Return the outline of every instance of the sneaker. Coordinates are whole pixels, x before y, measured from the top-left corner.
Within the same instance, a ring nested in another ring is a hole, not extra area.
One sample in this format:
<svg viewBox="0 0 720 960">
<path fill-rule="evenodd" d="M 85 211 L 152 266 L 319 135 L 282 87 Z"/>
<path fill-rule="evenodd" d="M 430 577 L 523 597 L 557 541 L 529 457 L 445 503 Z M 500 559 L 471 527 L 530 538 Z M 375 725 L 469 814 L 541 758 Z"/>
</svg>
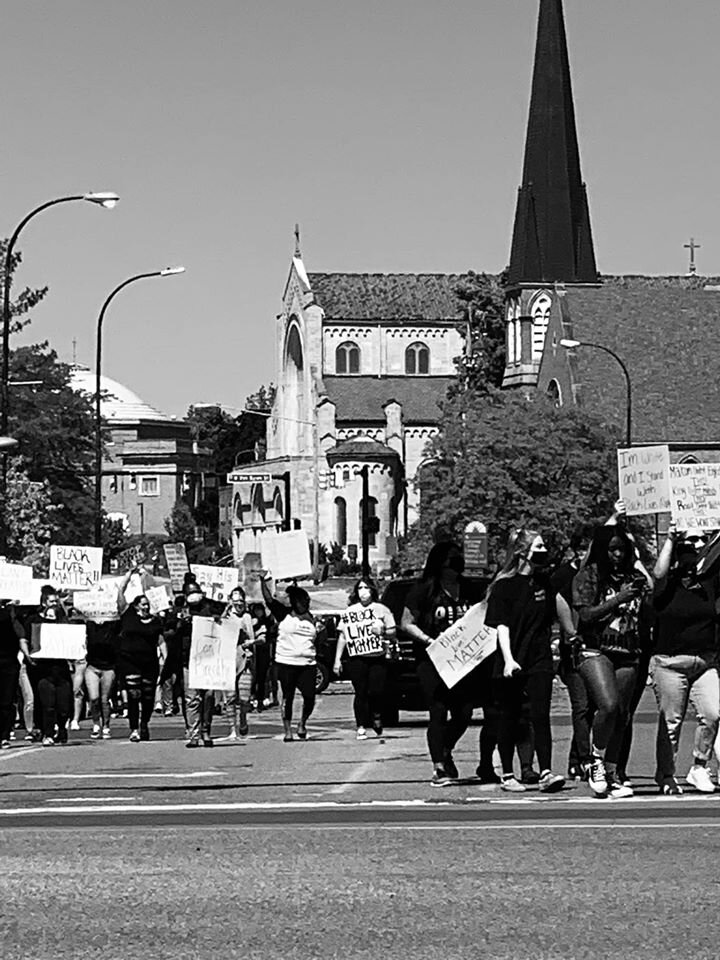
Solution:
<svg viewBox="0 0 720 960">
<path fill-rule="evenodd" d="M 592 792 L 599 796 L 605 795 L 608 789 L 608 785 L 604 762 L 599 756 L 593 760 L 589 765 L 587 782 Z"/>
<path fill-rule="evenodd" d="M 510 775 L 508 776 L 503 776 L 500 785 L 501 789 L 506 792 L 513 792 L 515 793 L 526 792 L 526 787 L 516 779 L 514 775 Z"/>
<path fill-rule="evenodd" d="M 189 739 L 191 740 L 187 740 L 185 744 L 186 748 L 198 748 L 200 744 L 198 740 L 196 739 Z"/>
<path fill-rule="evenodd" d="M 163 716 L 167 718 L 174 716 L 172 709 L 168 709 L 163 711 Z"/>
<path fill-rule="evenodd" d="M 237 742 L 239 739 L 238 731 L 237 733 L 233 728 L 225 739 L 226 742 Z"/>
<path fill-rule="evenodd" d="M 55 745 L 55 741 L 53 737 L 45 736 L 47 737 L 43 737 L 42 741 L 42 745 L 45 746 L 51 746 Z"/>
<path fill-rule="evenodd" d="M 529 785 L 537 785 L 540 781 L 540 773 L 531 768 L 522 771 L 520 781 L 522 784 Z"/>
<path fill-rule="evenodd" d="M 446 773 L 451 779 L 456 780 L 459 778 L 459 773 L 453 759 L 451 751 L 446 751 L 443 766 Z"/>
<path fill-rule="evenodd" d="M 476 776 L 480 782 L 480 784 L 492 784 L 496 785 L 501 783 L 501 777 L 496 774 L 493 768 L 485 769 L 481 766 L 476 767 Z"/>
<path fill-rule="evenodd" d="M 69 725 L 69 729 L 75 731 L 79 731 L 80 729 L 80 725 L 78 721 L 74 720 L 72 720 Z"/>
<path fill-rule="evenodd" d="M 668 796 L 679 795 L 683 795 L 683 790 L 674 777 L 667 777 L 659 785 L 659 792 L 664 795 Z"/>
<path fill-rule="evenodd" d="M 214 745 L 214 741 L 208 736 L 204 736 L 201 740 L 202 746 L 205 748 L 212 748 Z"/>
<path fill-rule="evenodd" d="M 239 737 L 247 737 L 249 733 L 249 725 L 245 724 L 244 726 L 239 726 L 238 733 Z"/>
<path fill-rule="evenodd" d="M 33 742 L 37 739 L 32 731 L 27 733 L 26 733 L 24 737 L 24 741 L 29 742 Z"/>
<path fill-rule="evenodd" d="M 6 750 L 10 749 L 11 745 L 10 741 L 9 739 L 5 739 L 0 742 L 0 749 L 2 750 Z"/>
<path fill-rule="evenodd" d="M 11 741 L 15 741 L 16 739 L 16 734 L 15 730 L 11 730 L 9 737 L 10 742 Z"/>
<path fill-rule="evenodd" d="M 568 766 L 567 779 L 571 781 L 580 782 L 587 780 L 587 770 L 585 765 L 581 764 L 572 764 Z"/>
<path fill-rule="evenodd" d="M 103 727 L 102 730 L 102 738 L 103 740 L 107 740 L 111 739 L 110 727 Z"/>
<path fill-rule="evenodd" d="M 140 742 L 140 734 L 138 730 L 133 730 L 129 736 L 129 741 L 135 743 Z"/>
<path fill-rule="evenodd" d="M 608 796 L 613 799 L 622 799 L 634 797 L 634 790 L 630 787 L 623 785 L 616 776 L 607 775 L 608 789 Z"/>
<path fill-rule="evenodd" d="M 452 780 L 445 770 L 441 767 L 436 767 L 430 782 L 433 787 L 443 787 L 451 785 Z"/>
<path fill-rule="evenodd" d="M 711 780 L 706 766 L 695 764 L 689 770 L 686 777 L 686 782 L 700 792 L 705 793 L 713 793 L 715 790 L 715 786 Z"/>
<path fill-rule="evenodd" d="M 150 741 L 149 729 L 147 725 L 141 725 L 140 732 L 140 740 L 144 742 Z"/>
<path fill-rule="evenodd" d="M 367 740 L 367 733 L 365 727 L 358 727 L 356 733 L 356 740 Z"/>
<path fill-rule="evenodd" d="M 539 782 L 539 791 L 546 793 L 553 793 L 562 790 L 565 784 L 565 780 L 561 775 L 552 773 L 551 771 L 547 770 L 540 775 Z"/>
<path fill-rule="evenodd" d="M 94 724 L 89 738 L 96 740 L 100 738 L 101 734 L 101 728 L 99 724 Z"/>
<path fill-rule="evenodd" d="M 163 712 L 163 708 L 162 703 L 156 703 L 154 707 L 154 712 L 157 714 L 162 714 Z"/>
</svg>

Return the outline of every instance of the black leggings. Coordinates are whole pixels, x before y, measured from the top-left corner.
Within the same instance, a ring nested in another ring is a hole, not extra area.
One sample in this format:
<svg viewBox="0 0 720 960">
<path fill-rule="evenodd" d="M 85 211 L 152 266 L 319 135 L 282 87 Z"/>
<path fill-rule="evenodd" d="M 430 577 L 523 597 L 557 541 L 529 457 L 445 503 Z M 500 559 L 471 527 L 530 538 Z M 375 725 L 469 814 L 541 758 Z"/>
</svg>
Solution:
<svg viewBox="0 0 720 960">
<path fill-rule="evenodd" d="M 552 751 L 552 743 L 550 723 L 550 710 L 552 693 L 553 673 L 546 671 L 507 678 L 503 677 L 497 681 L 497 693 L 500 712 L 498 738 L 498 747 L 504 775 L 513 774 L 514 751 L 519 739 L 524 707 L 526 707 L 532 727 L 540 772 L 551 769 Z"/>
<path fill-rule="evenodd" d="M 429 721 L 427 731 L 427 741 L 432 763 L 440 766 L 448 753 L 452 751 L 469 726 L 473 712 L 472 698 L 468 694 L 468 685 L 461 681 L 451 689 L 446 686 L 430 659 L 417 663 L 417 672 L 429 713 Z"/>
<path fill-rule="evenodd" d="M 584 657 L 580 665 L 579 672 L 585 683 L 590 697 L 596 708 L 592 731 L 594 748 L 605 752 L 605 757 L 608 762 L 617 763 L 626 729 L 631 701 L 635 690 L 638 668 L 635 662 L 624 660 L 614 661 L 604 654 L 599 653 L 594 655 Z"/>
<path fill-rule="evenodd" d="M 45 738 L 54 736 L 56 723 L 58 727 L 58 735 L 60 740 L 67 739 L 66 728 L 67 723 L 72 711 L 72 683 L 70 679 L 60 678 L 50 676 L 41 678 L 38 683 L 38 694 L 41 705 L 42 725 L 42 731 Z"/>
<path fill-rule="evenodd" d="M 155 692 L 157 684 L 157 673 L 153 676 L 145 676 L 138 674 L 126 674 L 124 680 L 128 698 L 128 716 L 130 731 L 136 731 L 141 727 L 147 727 L 153 712 L 155 700 Z"/>
<path fill-rule="evenodd" d="M 13 660 L 0 660 L 0 741 L 9 741 L 15 715 L 15 700 L 20 670 L 20 665 L 16 656 Z"/>
<path fill-rule="evenodd" d="M 296 690 L 300 692 L 303 700 L 302 717 L 301 721 L 303 725 L 313 712 L 316 695 L 316 665 L 301 666 L 277 663 L 278 677 L 282 689 L 283 705 L 283 721 L 292 722 L 293 703 Z"/>
<path fill-rule="evenodd" d="M 347 671 L 355 692 L 353 707 L 357 727 L 369 727 L 372 722 L 380 719 L 382 710 L 387 673 L 386 661 L 381 657 L 365 657 L 360 656 L 349 658 L 347 662 Z"/>
</svg>

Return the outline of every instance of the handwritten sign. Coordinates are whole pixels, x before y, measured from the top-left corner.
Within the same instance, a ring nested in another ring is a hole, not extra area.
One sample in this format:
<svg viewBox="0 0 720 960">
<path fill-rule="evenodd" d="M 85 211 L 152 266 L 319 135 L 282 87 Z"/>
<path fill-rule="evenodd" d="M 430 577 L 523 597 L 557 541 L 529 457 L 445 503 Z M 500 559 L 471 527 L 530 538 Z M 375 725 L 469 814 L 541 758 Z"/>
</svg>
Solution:
<svg viewBox="0 0 720 960">
<path fill-rule="evenodd" d="M 73 596 L 73 606 L 89 620 L 99 623 L 120 619 L 119 604 L 119 581 L 115 579 L 106 579 L 98 582 L 92 589 L 85 591 L 76 591 Z"/>
<path fill-rule="evenodd" d="M 238 586 L 240 573 L 237 567 L 223 567 L 210 565 L 192 564 L 189 568 L 203 589 L 207 598 L 219 601 L 226 601 L 233 588 Z"/>
<path fill-rule="evenodd" d="M 86 628 L 84 624 L 33 624 L 31 642 L 31 653 L 34 658 L 43 659 L 62 659 L 77 660 L 86 658 Z"/>
<path fill-rule="evenodd" d="M 671 498 L 671 514 L 679 530 L 698 529 L 708 530 L 720 528 L 720 463 L 680 463 L 671 465 L 670 470 Z"/>
<path fill-rule="evenodd" d="M 145 594 L 150 604 L 150 611 L 154 616 L 169 609 L 171 604 L 171 598 L 166 586 L 152 586 L 147 589 Z"/>
<path fill-rule="evenodd" d="M 85 590 L 90 589 L 100 581 L 101 577 L 103 549 L 99 547 L 51 545 L 50 550 L 50 560 L 49 579 L 56 587 L 65 587 L 75 590 Z"/>
<path fill-rule="evenodd" d="M 173 591 L 178 593 L 182 591 L 185 574 L 189 571 L 189 567 L 185 545 L 184 543 L 168 543 L 163 545 L 163 549 Z"/>
<path fill-rule="evenodd" d="M 307 534 L 302 530 L 296 530 L 272 534 L 267 533 L 262 537 L 261 548 L 261 555 L 264 568 L 271 571 L 275 580 L 284 580 L 305 577 L 312 573 L 309 545 Z"/>
<path fill-rule="evenodd" d="M 497 631 L 484 625 L 488 605 L 484 601 L 471 607 L 465 615 L 436 638 L 427 649 L 429 656 L 447 687 L 451 688 L 497 649 Z"/>
<path fill-rule="evenodd" d="M 636 516 L 671 511 L 669 449 L 667 445 L 627 448 L 618 450 L 618 476 L 619 496 L 626 502 L 627 516 Z"/>
<path fill-rule="evenodd" d="M 22 606 L 39 606 L 41 589 L 50 582 L 43 579 L 27 578 L 17 579 L 13 578 L 5 579 L 0 573 L 0 599 L 4 599 Z"/>
<path fill-rule="evenodd" d="M 0 579 L 5 581 L 14 580 L 27 580 L 33 578 L 33 567 L 26 565 L 4 561 L 0 561 Z"/>
<path fill-rule="evenodd" d="M 212 618 L 195 616 L 192 621 L 191 646 L 189 660 L 189 687 L 193 689 L 230 691 L 235 689 L 236 667 L 237 625 L 227 620 L 217 621 Z"/>
<path fill-rule="evenodd" d="M 373 655 L 380 655 L 384 653 L 383 637 L 375 633 L 375 625 L 378 620 L 371 606 L 360 609 L 349 609 L 344 611 L 341 616 L 341 622 L 347 641 L 346 647 L 348 656 Z"/>
</svg>

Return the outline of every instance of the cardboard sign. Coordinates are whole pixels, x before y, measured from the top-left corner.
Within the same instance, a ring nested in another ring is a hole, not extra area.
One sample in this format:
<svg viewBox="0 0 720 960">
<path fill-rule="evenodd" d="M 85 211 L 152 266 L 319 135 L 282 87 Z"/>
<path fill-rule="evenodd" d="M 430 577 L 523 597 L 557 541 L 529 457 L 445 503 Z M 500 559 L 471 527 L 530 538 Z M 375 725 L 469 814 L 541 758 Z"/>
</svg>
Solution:
<svg viewBox="0 0 720 960">
<path fill-rule="evenodd" d="M 237 624 L 226 620 L 217 621 L 213 618 L 195 616 L 192 621 L 191 647 L 189 661 L 189 685 L 191 689 L 231 691 L 235 689 L 236 668 Z"/>
<path fill-rule="evenodd" d="M 0 599 L 8 600 L 22 606 L 39 606 L 41 588 L 50 582 L 43 579 L 6 579 L 0 575 Z"/>
<path fill-rule="evenodd" d="M 98 623 L 120 619 L 119 604 L 119 580 L 100 580 L 91 590 L 75 592 L 73 596 L 73 606 L 89 620 Z"/>
<path fill-rule="evenodd" d="M 41 659 L 60 659 L 77 660 L 86 658 L 86 628 L 84 624 L 32 624 L 31 653 L 34 658 Z"/>
<path fill-rule="evenodd" d="M 189 567 L 186 550 L 184 543 L 169 543 L 163 545 L 163 549 L 173 592 L 180 593 L 183 587 L 185 574 L 189 571 Z"/>
<path fill-rule="evenodd" d="M 5 581 L 12 580 L 25 580 L 32 579 L 33 575 L 33 568 L 26 565 L 4 561 L 0 561 L 0 579 Z"/>
<path fill-rule="evenodd" d="M 341 616 L 341 622 L 347 641 L 346 647 L 348 656 L 371 655 L 384 654 L 385 649 L 382 636 L 376 635 L 373 631 L 373 625 L 377 619 L 371 606 L 358 610 L 344 610 Z"/>
<path fill-rule="evenodd" d="M 263 536 L 261 544 L 261 552 L 263 567 L 271 572 L 275 581 L 306 577 L 312 574 L 308 536 L 302 529 L 272 534 L 267 533 Z"/>
<path fill-rule="evenodd" d="M 428 646 L 427 651 L 438 672 L 448 688 L 452 687 L 497 649 L 497 630 L 485 626 L 487 605 L 485 601 L 471 607 L 465 615 L 441 634 Z"/>
<path fill-rule="evenodd" d="M 143 547 L 139 545 L 134 545 L 119 553 L 115 558 L 119 569 L 129 570 L 136 566 L 140 565 L 146 557 L 146 553 Z"/>
<path fill-rule="evenodd" d="M 243 555 L 240 568 L 241 580 L 241 584 L 245 592 L 248 603 L 257 602 L 263 602 L 261 583 L 262 560 L 260 554 L 255 552 L 249 552 Z"/>
<path fill-rule="evenodd" d="M 50 545 L 50 559 L 49 580 L 55 587 L 66 587 L 73 590 L 89 590 L 100 581 L 101 577 L 103 550 L 99 547 L 73 546 L 66 546 Z"/>
<path fill-rule="evenodd" d="M 191 564 L 190 569 L 203 589 L 207 598 L 219 601 L 226 601 L 233 588 L 239 585 L 240 571 L 235 567 L 224 567 L 209 565 Z"/>
<path fill-rule="evenodd" d="M 171 596 L 165 586 L 152 586 L 147 589 L 145 594 L 150 604 L 150 610 L 153 615 L 159 614 L 169 609 L 171 605 Z"/>
<path fill-rule="evenodd" d="M 625 501 L 628 516 L 646 515 L 670 511 L 671 505 L 669 448 L 666 444 L 653 446 L 618 449 L 618 477 L 619 497 Z"/>
<path fill-rule="evenodd" d="M 671 514 L 679 530 L 698 529 L 711 530 L 720 528 L 720 463 L 680 463 L 671 465 L 670 470 L 671 492 Z"/>
</svg>

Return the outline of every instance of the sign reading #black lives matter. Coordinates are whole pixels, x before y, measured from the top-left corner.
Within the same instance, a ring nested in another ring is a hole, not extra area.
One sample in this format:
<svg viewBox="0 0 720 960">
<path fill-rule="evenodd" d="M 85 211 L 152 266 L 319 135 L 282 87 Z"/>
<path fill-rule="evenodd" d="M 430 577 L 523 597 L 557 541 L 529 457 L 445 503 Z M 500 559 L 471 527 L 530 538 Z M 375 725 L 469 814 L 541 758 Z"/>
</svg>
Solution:
<svg viewBox="0 0 720 960">
<path fill-rule="evenodd" d="M 384 653 L 384 646 L 382 636 L 376 635 L 373 631 L 373 626 L 376 621 L 373 610 L 369 607 L 358 611 L 348 610 L 342 613 L 341 619 L 347 640 L 346 649 L 349 656 L 376 655 Z"/>
</svg>

